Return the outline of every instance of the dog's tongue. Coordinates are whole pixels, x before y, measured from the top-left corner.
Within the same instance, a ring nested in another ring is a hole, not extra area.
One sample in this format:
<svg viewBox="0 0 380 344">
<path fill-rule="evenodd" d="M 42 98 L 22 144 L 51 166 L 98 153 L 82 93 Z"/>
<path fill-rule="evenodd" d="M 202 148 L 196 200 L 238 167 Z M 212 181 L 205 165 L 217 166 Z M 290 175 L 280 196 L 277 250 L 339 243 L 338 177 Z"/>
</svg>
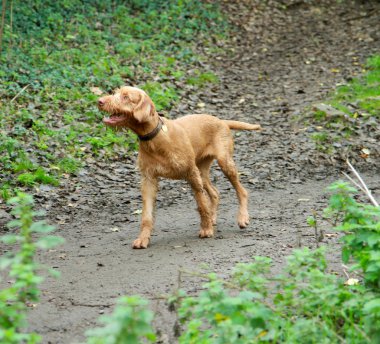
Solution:
<svg viewBox="0 0 380 344">
<path fill-rule="evenodd" d="M 103 120 L 104 125 L 105 124 L 109 124 L 113 122 L 112 121 L 110 117 L 104 117 Z"/>
<path fill-rule="evenodd" d="M 116 117 L 104 117 L 103 119 L 103 123 L 107 125 L 112 125 L 118 122 L 119 119 Z"/>
</svg>

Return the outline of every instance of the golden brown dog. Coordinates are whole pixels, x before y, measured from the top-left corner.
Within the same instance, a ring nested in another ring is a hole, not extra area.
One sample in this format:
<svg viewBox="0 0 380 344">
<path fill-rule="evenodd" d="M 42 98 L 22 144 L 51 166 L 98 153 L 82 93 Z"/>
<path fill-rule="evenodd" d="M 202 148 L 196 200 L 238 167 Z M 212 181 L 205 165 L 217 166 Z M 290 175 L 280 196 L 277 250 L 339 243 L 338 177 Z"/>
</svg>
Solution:
<svg viewBox="0 0 380 344">
<path fill-rule="evenodd" d="M 133 242 L 133 248 L 148 248 L 153 227 L 153 214 L 158 186 L 158 178 L 163 177 L 173 179 L 185 179 L 191 185 L 199 210 L 201 221 L 201 228 L 198 237 L 205 238 L 213 237 L 214 232 L 213 226 L 216 222 L 219 194 L 217 190 L 211 183 L 209 177 L 209 172 L 212 162 L 216 159 L 220 167 L 235 189 L 239 201 L 238 224 L 242 229 L 249 224 L 249 216 L 247 207 L 248 193 L 240 183 L 237 170 L 232 157 L 233 149 L 233 140 L 229 129 L 242 130 L 260 130 L 261 126 L 236 121 L 222 120 L 210 115 L 188 115 L 175 120 L 169 120 L 159 116 L 152 101 L 144 91 L 133 87 L 122 87 L 112 95 L 101 97 L 98 101 L 98 108 L 111 114 L 102 120 L 107 126 L 119 128 L 125 127 L 130 129 L 138 135 L 140 139 L 138 164 L 142 175 L 142 183 L 141 187 L 143 203 L 141 229 L 139 237 Z"/>
</svg>

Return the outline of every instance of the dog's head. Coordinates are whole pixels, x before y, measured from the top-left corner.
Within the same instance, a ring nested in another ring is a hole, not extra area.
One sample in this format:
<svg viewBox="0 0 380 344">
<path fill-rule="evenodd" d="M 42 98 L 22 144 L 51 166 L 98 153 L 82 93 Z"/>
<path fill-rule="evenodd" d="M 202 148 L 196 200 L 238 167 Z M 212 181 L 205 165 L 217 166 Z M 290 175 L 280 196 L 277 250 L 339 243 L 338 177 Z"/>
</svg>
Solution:
<svg viewBox="0 0 380 344">
<path fill-rule="evenodd" d="M 116 90 L 113 95 L 104 96 L 98 99 L 98 105 L 99 109 L 110 114 L 110 116 L 103 119 L 103 121 L 106 125 L 114 127 L 128 127 L 133 122 L 143 123 L 149 121 L 150 117 L 154 115 L 156 111 L 153 103 L 147 94 L 143 90 L 133 87 L 125 86 Z"/>
</svg>

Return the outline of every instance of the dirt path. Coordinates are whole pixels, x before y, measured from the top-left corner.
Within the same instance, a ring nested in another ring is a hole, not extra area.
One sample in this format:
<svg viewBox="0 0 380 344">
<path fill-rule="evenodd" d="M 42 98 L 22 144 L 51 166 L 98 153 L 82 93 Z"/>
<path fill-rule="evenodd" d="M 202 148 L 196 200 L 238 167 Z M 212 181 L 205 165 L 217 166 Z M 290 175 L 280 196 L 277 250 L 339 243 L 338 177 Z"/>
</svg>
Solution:
<svg viewBox="0 0 380 344">
<path fill-rule="evenodd" d="M 43 285 L 42 300 L 30 314 L 31 328 L 43 336 L 43 343 L 77 343 L 84 340 L 84 330 L 95 326 L 99 314 L 111 312 L 117 298 L 122 295 L 140 294 L 151 299 L 174 290 L 178 287 L 178 269 L 196 270 L 204 263 L 221 274 L 227 274 L 237 262 L 249 261 L 253 255 L 263 255 L 272 257 L 276 269 L 280 270 L 285 257 L 300 243 L 304 246 L 315 247 L 313 231 L 306 226 L 306 219 L 312 209 L 321 210 L 326 204 L 325 187 L 337 178 L 338 165 L 325 165 L 329 158 L 316 152 L 307 135 L 313 128 L 305 130 L 291 121 L 293 115 L 301 112 L 303 108 L 322 99 L 330 88 L 361 69 L 355 62 L 361 62 L 380 46 L 380 33 L 378 29 L 380 4 L 367 2 L 363 5 L 339 5 L 334 1 L 315 1 L 319 6 L 294 0 L 287 12 L 269 2 L 268 7 L 260 5 L 261 1 L 237 2 L 225 2 L 226 9 L 241 26 L 240 31 L 225 50 L 234 49 L 234 53 L 210 58 L 210 68 L 218 72 L 220 84 L 183 98 L 178 108 L 172 111 L 172 117 L 193 112 L 206 112 L 225 118 L 261 123 L 267 129 L 261 133 L 237 133 L 235 155 L 244 185 L 249 189 L 251 197 L 250 208 L 252 222 L 248 230 L 240 231 L 235 221 L 237 202 L 229 184 L 218 169 L 214 168 L 213 177 L 222 195 L 217 230 L 215 239 L 201 240 L 197 238 L 199 219 L 188 186 L 181 182 L 162 181 L 158 200 L 157 223 L 151 247 L 147 250 L 131 250 L 131 243 L 138 233 L 140 200 L 138 188 L 138 176 L 134 167 L 135 156 L 110 164 L 100 163 L 84 169 L 77 178 L 64 183 L 59 193 L 54 196 L 49 187 L 42 187 L 37 199 L 47 209 L 51 221 L 58 224 L 58 233 L 67 240 L 64 246 L 39 256 L 41 261 L 58 269 L 63 274 L 59 280 L 48 279 Z M 156 324 L 161 331 L 163 343 L 175 342 L 172 336 L 173 317 L 169 315 L 163 301 L 153 301 L 152 306 L 158 313 Z M 376 195 L 380 193 L 379 170 L 364 174 Z M 192 292 L 199 291 L 200 285 L 193 279 L 185 277 L 180 286 Z M 328 244 L 335 245 L 337 238 L 325 239 Z M 338 262 L 338 258 L 332 254 L 331 261 Z"/>
</svg>

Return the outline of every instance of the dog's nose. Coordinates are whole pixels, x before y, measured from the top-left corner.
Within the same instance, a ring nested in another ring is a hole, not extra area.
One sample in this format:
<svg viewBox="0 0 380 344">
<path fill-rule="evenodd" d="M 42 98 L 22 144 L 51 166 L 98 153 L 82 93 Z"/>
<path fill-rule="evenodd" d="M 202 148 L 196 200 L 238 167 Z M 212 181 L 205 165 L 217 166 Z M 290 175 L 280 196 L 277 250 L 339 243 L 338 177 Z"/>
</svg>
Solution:
<svg viewBox="0 0 380 344">
<path fill-rule="evenodd" d="M 99 99 L 98 102 L 98 106 L 100 106 L 100 107 L 104 106 L 105 102 L 103 99 Z"/>
</svg>

